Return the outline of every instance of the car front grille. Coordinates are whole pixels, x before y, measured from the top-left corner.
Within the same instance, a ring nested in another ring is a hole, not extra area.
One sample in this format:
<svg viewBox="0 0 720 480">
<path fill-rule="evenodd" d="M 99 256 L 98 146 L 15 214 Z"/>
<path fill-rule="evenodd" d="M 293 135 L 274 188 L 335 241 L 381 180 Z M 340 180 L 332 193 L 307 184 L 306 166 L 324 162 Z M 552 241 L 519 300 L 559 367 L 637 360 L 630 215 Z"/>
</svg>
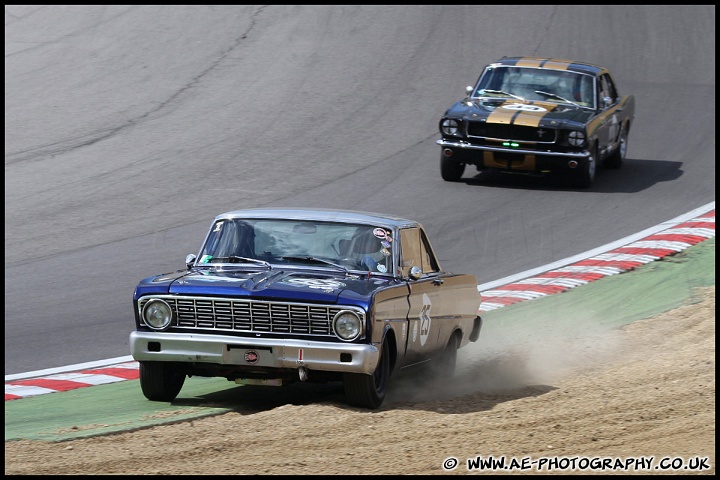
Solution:
<svg viewBox="0 0 720 480">
<path fill-rule="evenodd" d="M 342 310 L 352 309 L 364 319 L 364 314 L 359 309 L 350 307 L 280 302 L 201 297 L 171 296 L 153 296 L 139 299 L 139 312 L 151 298 L 160 298 L 167 302 L 173 310 L 174 316 L 172 326 L 178 329 L 268 333 L 279 333 L 297 335 L 334 335 L 332 328 L 333 317 Z M 145 324 L 141 313 L 141 325 Z"/>
<path fill-rule="evenodd" d="M 468 137 L 504 140 L 523 142 L 530 142 L 551 144 L 556 142 L 557 138 L 557 130 L 551 129 L 509 124 L 504 124 L 481 122 L 468 122 L 467 127 L 467 133 Z"/>
</svg>

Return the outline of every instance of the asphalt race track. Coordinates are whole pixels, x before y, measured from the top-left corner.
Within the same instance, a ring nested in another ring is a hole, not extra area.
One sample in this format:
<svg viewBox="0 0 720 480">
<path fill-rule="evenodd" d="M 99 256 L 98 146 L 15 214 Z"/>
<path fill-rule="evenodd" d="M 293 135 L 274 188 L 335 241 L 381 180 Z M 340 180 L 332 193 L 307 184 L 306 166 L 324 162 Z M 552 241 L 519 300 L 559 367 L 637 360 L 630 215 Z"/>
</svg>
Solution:
<svg viewBox="0 0 720 480">
<path fill-rule="evenodd" d="M 588 251 L 674 218 L 715 200 L 715 5 L 665 6 L 366 6 L 341 5 L 133 6 L 5 6 L 5 375 L 129 355 L 128 336 L 133 327 L 132 291 L 139 278 L 182 268 L 186 254 L 195 253 L 213 217 L 222 211 L 257 206 L 331 207 L 384 212 L 420 220 L 429 231 L 444 270 L 474 273 L 482 284 Z M 620 93 L 636 95 L 636 119 L 630 134 L 628 159 L 621 170 L 601 170 L 591 189 L 575 189 L 555 180 L 479 174 L 468 167 L 462 182 L 449 184 L 440 179 L 437 122 L 442 113 L 474 82 L 483 65 L 505 55 L 549 56 L 581 60 L 606 66 L 614 74 Z"/>
</svg>

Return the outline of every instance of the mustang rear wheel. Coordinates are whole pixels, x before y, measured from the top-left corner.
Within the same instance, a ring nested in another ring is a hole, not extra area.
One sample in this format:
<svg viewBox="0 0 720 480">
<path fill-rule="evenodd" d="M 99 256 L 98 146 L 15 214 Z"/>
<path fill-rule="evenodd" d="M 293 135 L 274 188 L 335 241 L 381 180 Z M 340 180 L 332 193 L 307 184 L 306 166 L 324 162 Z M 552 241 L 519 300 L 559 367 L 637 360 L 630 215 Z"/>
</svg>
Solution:
<svg viewBox="0 0 720 480">
<path fill-rule="evenodd" d="M 447 157 L 441 153 L 440 164 L 441 175 L 444 181 L 452 181 L 454 182 L 460 180 L 464 172 L 465 168 L 465 164 L 459 163 L 450 157 Z"/>
<path fill-rule="evenodd" d="M 349 405 L 366 408 L 375 409 L 379 408 L 383 402 L 386 395 L 390 374 L 390 348 L 387 341 L 383 341 L 379 362 L 374 373 L 370 375 L 357 373 L 344 373 L 344 388 L 347 402 Z"/>
<path fill-rule="evenodd" d="M 168 362 L 140 362 L 140 382 L 142 391 L 145 397 L 152 401 L 172 401 L 179 393 L 184 383 L 186 376 L 184 372 L 178 370 L 175 364 Z"/>
</svg>

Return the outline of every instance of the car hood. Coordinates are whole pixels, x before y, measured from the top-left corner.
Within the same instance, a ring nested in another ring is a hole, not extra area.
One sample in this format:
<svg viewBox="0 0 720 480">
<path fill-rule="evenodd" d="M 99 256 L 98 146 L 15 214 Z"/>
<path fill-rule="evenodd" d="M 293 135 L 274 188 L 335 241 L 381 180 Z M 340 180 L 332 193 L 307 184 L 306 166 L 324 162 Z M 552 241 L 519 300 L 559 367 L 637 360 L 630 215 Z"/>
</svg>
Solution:
<svg viewBox="0 0 720 480">
<path fill-rule="evenodd" d="M 569 104 L 560 104 L 552 102 L 534 101 L 524 101 L 516 99 L 503 99 L 492 98 L 488 99 L 467 99 L 457 102 L 446 112 L 445 116 L 462 119 L 470 122 L 483 120 L 489 123 L 511 123 L 515 125 L 546 126 L 558 126 L 562 124 L 575 123 L 584 124 L 594 114 L 592 110 L 579 107 Z"/>
<path fill-rule="evenodd" d="M 166 294 L 233 297 L 238 298 L 256 298 L 266 300 L 315 302 L 332 304 L 336 303 L 367 304 L 367 300 L 379 289 L 389 286 L 396 280 L 386 277 L 347 274 L 343 272 L 331 272 L 315 270 L 275 270 L 251 271 L 239 269 L 196 269 L 189 271 L 180 271 L 173 274 L 161 275 L 144 280 L 136 288 L 135 297 L 151 294 Z"/>
</svg>

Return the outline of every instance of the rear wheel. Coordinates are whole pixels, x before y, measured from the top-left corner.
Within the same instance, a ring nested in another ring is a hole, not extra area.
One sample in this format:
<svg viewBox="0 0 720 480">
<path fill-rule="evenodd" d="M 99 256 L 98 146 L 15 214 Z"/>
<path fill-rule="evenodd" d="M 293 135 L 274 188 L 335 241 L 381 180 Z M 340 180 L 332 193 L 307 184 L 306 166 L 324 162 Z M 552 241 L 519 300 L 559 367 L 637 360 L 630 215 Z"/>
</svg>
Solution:
<svg viewBox="0 0 720 480">
<path fill-rule="evenodd" d="M 465 164 L 459 163 L 452 158 L 441 154 L 440 163 L 441 177 L 446 181 L 456 182 L 461 178 L 464 172 L 465 168 Z"/>
<path fill-rule="evenodd" d="M 379 362 L 373 374 L 347 373 L 344 374 L 344 385 L 346 400 L 349 405 L 366 408 L 375 409 L 379 408 L 383 402 L 387 392 L 390 374 L 390 348 L 388 342 L 383 341 Z"/>
<path fill-rule="evenodd" d="M 450 337 L 444 350 L 433 366 L 433 374 L 441 379 L 449 379 L 453 377 L 455 373 L 457 357 L 457 353 L 460 346 L 460 337 L 455 334 Z"/>
<path fill-rule="evenodd" d="M 186 376 L 184 372 L 178 370 L 174 363 L 166 362 L 141 362 L 139 367 L 141 388 L 145 397 L 152 401 L 172 401 L 179 393 L 184 383 Z"/>
</svg>

